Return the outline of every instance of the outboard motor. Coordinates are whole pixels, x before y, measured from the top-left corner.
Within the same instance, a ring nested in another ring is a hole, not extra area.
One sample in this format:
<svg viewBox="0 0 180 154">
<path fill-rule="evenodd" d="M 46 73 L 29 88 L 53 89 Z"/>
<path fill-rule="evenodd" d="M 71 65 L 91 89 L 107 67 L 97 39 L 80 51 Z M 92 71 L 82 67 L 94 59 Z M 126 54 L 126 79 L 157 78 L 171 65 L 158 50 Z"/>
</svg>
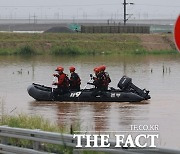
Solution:
<svg viewBox="0 0 180 154">
<path fill-rule="evenodd" d="M 136 93 L 140 96 L 144 98 L 146 100 L 151 98 L 149 94 L 148 96 L 149 93 L 150 92 L 145 89 L 143 89 L 143 90 L 139 88 L 132 83 L 132 79 L 126 76 L 123 76 L 120 80 L 118 84 L 118 86 L 121 90 L 125 91 L 129 91 L 135 93 Z"/>
<path fill-rule="evenodd" d="M 130 86 L 128 85 L 132 84 L 132 79 L 126 76 L 123 76 L 120 80 L 118 84 L 118 87 L 123 90 L 125 90 Z"/>
</svg>

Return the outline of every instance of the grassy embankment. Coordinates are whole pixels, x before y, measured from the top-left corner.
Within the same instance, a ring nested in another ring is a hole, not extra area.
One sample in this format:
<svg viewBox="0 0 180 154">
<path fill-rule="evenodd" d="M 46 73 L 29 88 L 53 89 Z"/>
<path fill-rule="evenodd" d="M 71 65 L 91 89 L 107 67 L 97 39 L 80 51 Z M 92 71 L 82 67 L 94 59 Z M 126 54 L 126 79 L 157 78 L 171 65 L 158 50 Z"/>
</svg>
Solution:
<svg viewBox="0 0 180 154">
<path fill-rule="evenodd" d="M 71 133 L 69 132 L 63 128 L 58 127 L 56 124 L 52 124 L 47 120 L 46 120 L 42 117 L 37 115 L 31 116 L 24 114 L 17 114 L 16 116 L 4 115 L 1 119 L 0 125 L 6 125 L 10 127 L 24 128 L 31 129 L 38 129 L 46 131 L 62 133 Z M 69 148 L 65 146 L 54 145 L 45 143 L 42 146 L 41 144 L 41 149 L 42 149 L 48 152 L 63 153 L 70 153 L 72 152 L 72 148 Z M 32 148 L 32 142 L 27 140 L 21 139 L 9 139 L 9 144 L 16 146 L 23 147 Z"/>
<path fill-rule="evenodd" d="M 33 55 L 40 54 L 55 55 L 72 54 L 76 55 L 85 54 L 151 54 L 176 53 L 175 46 L 171 38 L 173 38 L 172 34 L 113 34 L 86 34 L 76 33 L 70 34 L 54 33 L 32 34 L 7 33 L 6 33 L 0 33 L 0 55 L 26 55 L 35 54 Z"/>
<path fill-rule="evenodd" d="M 18 114 L 14 115 L 10 115 L 5 112 L 4 105 L 4 100 L 0 98 L 0 126 L 5 125 L 11 127 L 21 128 L 30 129 L 39 129 L 44 131 L 61 133 L 72 134 L 73 134 L 73 129 L 76 130 L 80 130 L 79 126 L 81 125 L 79 123 L 75 123 L 71 128 L 69 131 L 68 128 L 61 126 L 61 127 L 54 123 L 52 123 L 48 120 L 43 118 L 42 116 L 36 115 Z M 73 148 L 69 147 L 68 147 L 65 145 L 59 145 L 43 143 L 40 147 L 42 151 L 44 151 L 52 153 L 58 153 L 69 154 L 73 153 Z M 17 139 L 9 138 L 8 143 L 11 145 L 17 146 L 18 147 L 27 148 L 31 149 L 33 145 L 32 142 L 24 139 Z M 84 150 L 80 152 L 83 154 L 104 154 L 106 153 L 102 152 L 89 151 Z"/>
<path fill-rule="evenodd" d="M 66 134 L 69 133 L 73 134 L 73 130 L 71 129 L 70 131 L 65 128 L 59 127 L 59 126 L 55 124 L 51 124 L 49 121 L 44 119 L 43 117 L 36 115 L 31 116 L 26 114 L 17 114 L 16 116 L 12 116 L 4 114 L 5 115 L 1 115 L 0 120 L 0 125 L 6 125 L 10 127 L 22 128 L 33 129 L 38 129 L 51 132 L 66 133 Z M 65 145 L 57 145 L 44 143 L 42 144 L 41 145 L 41 150 L 52 153 L 58 153 L 69 154 L 73 153 L 73 148 L 68 147 Z M 27 148 L 32 148 L 32 142 L 27 140 L 21 139 L 9 139 L 9 144 L 20 147 Z M 84 150 L 80 152 L 83 154 L 104 154 L 106 153 L 102 152 L 89 151 Z M 77 124 L 74 126 L 76 130 L 79 130 L 79 124 Z"/>
<path fill-rule="evenodd" d="M 20 114 L 12 115 L 7 114 L 4 109 L 4 103 L 3 99 L 0 98 L 0 121 L 0 125 L 5 125 L 11 127 L 23 128 L 30 129 L 39 129 L 45 131 L 53 132 L 73 134 L 73 130 L 69 130 L 66 128 L 61 126 L 61 127 L 56 124 L 54 124 L 49 121 L 45 119 L 41 116 L 35 115 Z M 44 143 L 45 144 L 41 145 L 41 149 L 47 151 L 47 152 L 64 153 L 72 153 L 72 148 L 71 148 L 64 146 L 50 144 Z M 27 140 L 21 139 L 16 139 L 10 138 L 8 141 L 9 144 L 16 146 L 27 148 L 32 148 L 32 142 Z M 79 130 L 79 124 L 75 124 L 73 127 L 74 127 L 74 129 Z"/>
</svg>

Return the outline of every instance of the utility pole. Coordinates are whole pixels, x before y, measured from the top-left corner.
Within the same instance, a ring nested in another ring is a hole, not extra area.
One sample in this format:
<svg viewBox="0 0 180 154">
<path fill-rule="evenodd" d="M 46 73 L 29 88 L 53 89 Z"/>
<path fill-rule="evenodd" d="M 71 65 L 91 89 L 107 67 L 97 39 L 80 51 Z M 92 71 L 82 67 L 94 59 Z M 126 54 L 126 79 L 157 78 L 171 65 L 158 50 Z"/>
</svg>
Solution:
<svg viewBox="0 0 180 154">
<path fill-rule="evenodd" d="M 127 22 L 126 15 L 127 15 L 126 12 L 126 4 L 127 6 L 126 0 L 124 0 L 124 4 L 123 2 L 124 8 L 124 25 L 126 25 L 126 20 Z"/>
<path fill-rule="evenodd" d="M 128 21 L 127 15 L 130 15 L 126 13 L 126 5 L 130 4 L 131 5 L 135 4 L 133 3 L 127 3 L 126 0 L 124 0 L 124 4 L 123 2 L 124 8 L 124 25 L 126 25 L 127 19 Z"/>
<path fill-rule="evenodd" d="M 34 24 L 38 23 L 37 22 L 37 17 L 34 12 L 34 16 L 32 16 L 34 19 Z"/>
</svg>

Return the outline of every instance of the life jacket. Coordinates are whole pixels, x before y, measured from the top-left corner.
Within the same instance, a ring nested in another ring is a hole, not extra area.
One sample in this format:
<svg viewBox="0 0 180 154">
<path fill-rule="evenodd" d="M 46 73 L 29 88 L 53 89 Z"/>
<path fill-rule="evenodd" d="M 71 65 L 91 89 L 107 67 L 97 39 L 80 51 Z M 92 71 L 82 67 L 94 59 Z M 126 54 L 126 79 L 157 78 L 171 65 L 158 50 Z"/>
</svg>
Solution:
<svg viewBox="0 0 180 154">
<path fill-rule="evenodd" d="M 78 74 L 74 72 L 70 74 L 72 75 L 71 76 L 69 82 L 70 80 L 70 87 L 75 87 L 80 85 L 81 84 L 81 80 Z"/>
<path fill-rule="evenodd" d="M 111 80 L 108 72 L 103 72 L 105 77 L 105 81 L 103 81 L 107 84 L 105 85 L 110 85 L 108 84 L 112 81 Z"/>
<path fill-rule="evenodd" d="M 94 79 L 94 83 L 97 88 L 103 88 L 103 86 L 106 90 L 108 86 L 111 81 L 111 80 L 108 73 L 106 72 L 102 72 L 104 71 L 100 72 L 99 72 Z"/>
<path fill-rule="evenodd" d="M 97 73 L 95 77 L 93 77 L 94 82 L 92 83 L 94 84 L 96 88 L 102 88 L 104 85 L 105 76 L 104 75 L 102 72 L 98 72 L 100 73 Z"/>
<path fill-rule="evenodd" d="M 63 73 L 59 75 L 58 78 L 57 86 L 63 88 L 68 88 L 69 86 L 69 80 L 66 74 L 64 73 Z"/>
</svg>

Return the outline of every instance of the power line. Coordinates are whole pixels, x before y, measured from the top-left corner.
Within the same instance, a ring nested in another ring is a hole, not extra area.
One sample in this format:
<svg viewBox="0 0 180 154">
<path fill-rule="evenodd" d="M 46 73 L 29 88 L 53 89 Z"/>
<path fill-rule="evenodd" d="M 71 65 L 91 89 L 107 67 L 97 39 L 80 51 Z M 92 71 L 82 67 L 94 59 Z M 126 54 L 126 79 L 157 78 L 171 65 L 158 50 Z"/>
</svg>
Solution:
<svg viewBox="0 0 180 154">
<path fill-rule="evenodd" d="M 150 6 L 153 7 L 151 6 L 156 7 L 180 7 L 180 6 L 175 5 L 177 6 L 173 5 L 162 5 L 148 4 L 138 4 L 136 3 L 135 5 Z"/>
<path fill-rule="evenodd" d="M 46 5 L 48 6 L 44 5 L 40 5 L 36 6 L 38 5 L 34 6 L 31 5 L 27 6 L 29 5 L 23 5 L 9 6 L 10 5 L 4 6 L 0 6 L 1 7 L 7 7 L 5 8 L 10 7 L 26 7 L 24 8 L 31 7 L 48 7 L 46 8 L 53 7 L 72 7 L 70 6 L 74 7 L 72 6 L 79 6 L 77 7 L 82 6 L 97 6 L 108 5 L 106 6 L 111 5 L 118 5 L 121 3 L 112 3 L 110 4 L 84 4 L 78 5 L 78 4 L 64 5 Z"/>
<path fill-rule="evenodd" d="M 48 6 L 44 5 L 34 5 L 36 6 L 32 5 L 1 5 L 0 8 L 7 7 L 5 8 L 12 7 L 26 7 L 24 8 L 31 7 L 36 7 L 34 8 L 39 7 L 49 7 L 47 8 L 52 7 L 64 7 L 79 6 L 95 6 L 110 5 L 118 5 L 121 3 L 109 3 L 107 4 L 72 4 L 68 5 L 70 4 L 66 5 L 68 4 L 60 5 L 46 5 Z M 140 4 L 136 3 L 135 5 L 149 6 L 158 7 L 180 7 L 180 6 L 174 5 L 163 5 L 149 4 Z"/>
</svg>

